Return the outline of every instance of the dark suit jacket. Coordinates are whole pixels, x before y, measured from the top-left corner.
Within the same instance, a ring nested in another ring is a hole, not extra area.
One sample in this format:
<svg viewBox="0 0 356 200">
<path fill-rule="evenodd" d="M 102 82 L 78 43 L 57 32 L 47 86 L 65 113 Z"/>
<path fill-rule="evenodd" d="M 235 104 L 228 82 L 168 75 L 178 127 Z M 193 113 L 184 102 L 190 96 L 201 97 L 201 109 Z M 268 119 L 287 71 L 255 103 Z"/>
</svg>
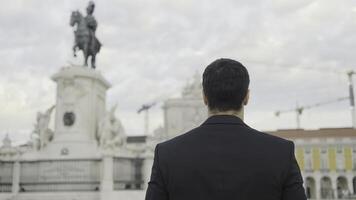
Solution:
<svg viewBox="0 0 356 200">
<path fill-rule="evenodd" d="M 240 118 L 230 115 L 216 115 L 210 117 L 200 126 L 186 133 L 156 146 L 151 176 L 146 194 L 146 200 L 269 200 L 306 200 L 301 173 L 295 158 L 293 142 L 255 130 L 246 125 Z"/>
</svg>

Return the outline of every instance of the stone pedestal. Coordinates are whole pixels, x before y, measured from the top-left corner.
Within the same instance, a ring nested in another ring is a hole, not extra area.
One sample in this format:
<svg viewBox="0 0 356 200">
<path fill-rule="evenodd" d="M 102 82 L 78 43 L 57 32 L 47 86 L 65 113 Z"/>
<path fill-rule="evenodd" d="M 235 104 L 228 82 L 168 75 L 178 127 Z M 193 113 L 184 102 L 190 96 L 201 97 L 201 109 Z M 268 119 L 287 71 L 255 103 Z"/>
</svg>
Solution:
<svg viewBox="0 0 356 200">
<path fill-rule="evenodd" d="M 81 157 L 86 157 L 83 153 L 89 156 L 98 152 L 96 148 L 96 134 L 100 120 L 104 117 L 106 110 L 106 92 L 110 85 L 108 81 L 103 77 L 99 71 L 81 66 L 63 67 L 59 72 L 53 75 L 52 78 L 57 84 L 57 93 L 55 111 L 55 124 L 54 139 L 48 146 L 47 153 L 65 156 L 79 153 Z"/>
</svg>

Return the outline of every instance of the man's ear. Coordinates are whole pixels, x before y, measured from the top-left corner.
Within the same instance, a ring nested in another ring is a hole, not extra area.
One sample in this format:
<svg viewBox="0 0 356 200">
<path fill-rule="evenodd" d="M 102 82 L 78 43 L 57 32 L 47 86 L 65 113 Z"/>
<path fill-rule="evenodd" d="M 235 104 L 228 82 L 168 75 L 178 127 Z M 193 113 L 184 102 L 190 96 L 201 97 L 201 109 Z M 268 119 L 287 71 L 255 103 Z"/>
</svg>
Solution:
<svg viewBox="0 0 356 200">
<path fill-rule="evenodd" d="M 245 97 L 243 101 L 243 105 L 247 105 L 249 101 L 250 92 L 249 88 L 248 90 Z"/>
<path fill-rule="evenodd" d="M 204 93 L 204 91 L 202 91 L 203 100 L 205 105 L 208 106 L 208 102 L 207 98 Z"/>
</svg>

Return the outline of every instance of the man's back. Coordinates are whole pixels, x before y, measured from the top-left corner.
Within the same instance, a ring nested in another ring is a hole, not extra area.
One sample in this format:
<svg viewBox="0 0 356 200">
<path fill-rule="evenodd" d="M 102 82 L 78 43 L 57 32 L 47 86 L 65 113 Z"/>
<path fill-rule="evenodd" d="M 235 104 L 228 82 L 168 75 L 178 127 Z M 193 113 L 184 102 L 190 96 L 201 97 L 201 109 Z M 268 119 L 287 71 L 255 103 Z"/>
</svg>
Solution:
<svg viewBox="0 0 356 200">
<path fill-rule="evenodd" d="M 249 85 L 250 80 L 247 68 L 235 60 L 223 58 L 214 61 L 205 68 L 202 79 L 203 93 L 203 100 L 208 109 L 210 117 L 199 127 L 173 139 L 156 146 L 155 155 L 151 177 L 146 195 L 146 200 L 227 200 L 231 199 L 238 200 L 306 200 L 302 177 L 294 155 L 294 146 L 293 142 L 257 131 L 247 126 L 243 121 L 244 108 L 248 103 L 250 94 Z"/>
<path fill-rule="evenodd" d="M 221 200 L 232 199 L 241 200 L 245 199 L 252 200 L 306 200 L 302 185 L 303 181 L 294 154 L 294 144 L 289 141 L 257 131 L 247 126 L 240 118 L 230 115 L 215 115 L 206 120 L 201 126 L 171 140 L 157 145 L 151 178 L 145 200 L 196 200 L 201 199 L 205 200 L 212 199 Z"/>
</svg>

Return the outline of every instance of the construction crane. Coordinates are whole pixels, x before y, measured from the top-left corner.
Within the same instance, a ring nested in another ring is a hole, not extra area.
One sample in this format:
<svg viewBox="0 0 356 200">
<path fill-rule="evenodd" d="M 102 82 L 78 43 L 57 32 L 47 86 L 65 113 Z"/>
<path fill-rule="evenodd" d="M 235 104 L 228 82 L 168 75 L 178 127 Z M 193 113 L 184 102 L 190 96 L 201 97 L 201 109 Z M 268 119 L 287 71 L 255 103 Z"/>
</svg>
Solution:
<svg viewBox="0 0 356 200">
<path fill-rule="evenodd" d="M 354 92 L 353 85 L 353 76 L 356 72 L 352 70 L 351 70 L 347 72 L 349 87 L 349 94 L 350 106 L 352 121 L 352 126 L 355 130 L 356 129 L 356 125 L 355 106 Z"/>
<path fill-rule="evenodd" d="M 300 122 L 300 118 L 303 113 L 304 110 L 310 109 L 321 106 L 338 102 L 344 101 L 350 99 L 350 97 L 343 97 L 332 100 L 323 102 L 321 102 L 309 105 L 303 106 L 298 106 L 298 103 L 297 106 L 295 108 L 287 110 L 280 110 L 275 112 L 275 116 L 278 117 L 282 114 L 284 113 L 295 112 L 296 114 L 296 119 L 297 129 L 300 129 L 301 127 Z"/>
<path fill-rule="evenodd" d="M 330 101 L 319 103 L 313 105 L 307 106 L 301 106 L 301 107 L 297 105 L 296 108 L 288 110 L 278 111 L 274 112 L 277 117 L 282 113 L 295 111 L 296 113 L 296 115 L 297 127 L 300 128 L 300 116 L 305 109 L 310 109 L 310 108 L 319 106 L 332 103 L 341 101 L 349 99 L 350 109 L 351 112 L 352 126 L 355 130 L 356 128 L 356 120 L 355 107 L 355 103 L 353 81 L 353 76 L 354 74 L 355 76 L 356 72 L 352 70 L 348 71 L 346 71 L 346 74 L 348 78 L 348 90 L 349 96 L 340 98 Z M 338 73 L 341 73 L 339 70 Z M 345 73 L 345 71 L 342 72 L 343 73 Z"/>
<path fill-rule="evenodd" d="M 148 135 L 149 129 L 149 111 L 156 103 L 155 101 L 154 103 L 148 104 L 144 104 L 138 109 L 137 113 L 139 114 L 144 111 L 145 112 L 144 123 L 144 131 L 145 135 Z"/>
</svg>

